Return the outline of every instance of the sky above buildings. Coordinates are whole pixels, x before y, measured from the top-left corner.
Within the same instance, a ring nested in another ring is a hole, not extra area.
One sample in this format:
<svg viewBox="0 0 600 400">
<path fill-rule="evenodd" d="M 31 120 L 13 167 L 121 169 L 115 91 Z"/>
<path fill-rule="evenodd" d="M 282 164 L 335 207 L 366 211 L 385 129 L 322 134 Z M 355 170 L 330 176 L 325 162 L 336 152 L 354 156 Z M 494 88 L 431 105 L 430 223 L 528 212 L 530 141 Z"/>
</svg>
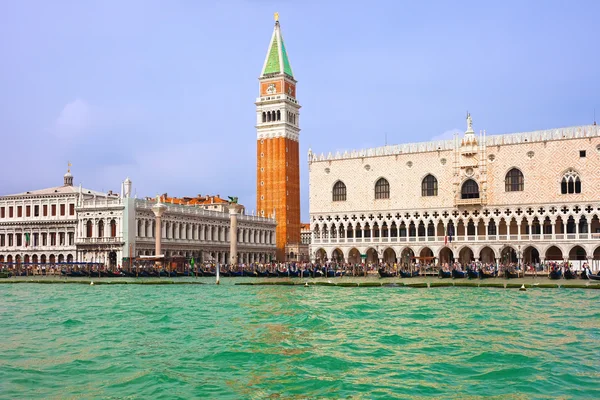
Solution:
<svg viewBox="0 0 600 400">
<path fill-rule="evenodd" d="M 2 143 L 0 195 L 60 185 L 69 160 L 76 183 L 92 189 L 119 191 L 121 181 L 130 176 L 137 196 L 215 194 L 237 196 L 250 213 L 256 206 L 256 158 L 255 101 L 258 94 L 258 81 L 273 28 L 273 12 L 278 11 L 286 47 L 298 86 L 297 94 L 301 108 L 301 196 L 303 221 L 308 221 L 308 148 L 325 153 L 385 145 L 443 138 L 465 129 L 466 110 L 471 113 L 476 131 L 485 129 L 488 134 L 511 133 L 593 123 L 594 107 L 600 120 L 600 59 L 597 18 L 600 13 L 599 1 L 412 2 L 396 1 L 271 1 L 267 0 L 225 1 L 26 1 L 0 2 L 0 129 Z"/>
</svg>

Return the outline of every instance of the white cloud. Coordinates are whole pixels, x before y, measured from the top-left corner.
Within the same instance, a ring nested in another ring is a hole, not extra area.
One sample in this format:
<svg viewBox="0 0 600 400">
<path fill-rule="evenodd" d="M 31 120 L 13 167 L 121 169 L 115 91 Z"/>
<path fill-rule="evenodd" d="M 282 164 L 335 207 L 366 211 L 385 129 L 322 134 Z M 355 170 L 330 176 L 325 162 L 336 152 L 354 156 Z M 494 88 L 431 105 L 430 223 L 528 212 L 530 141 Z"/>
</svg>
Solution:
<svg viewBox="0 0 600 400">
<path fill-rule="evenodd" d="M 92 125 L 93 119 L 93 109 L 83 100 L 77 99 L 70 103 L 66 104 L 55 122 L 55 131 L 58 137 L 71 138 L 82 134 Z"/>
<path fill-rule="evenodd" d="M 431 138 L 431 142 L 432 141 L 453 140 L 454 136 L 455 133 L 462 134 L 461 130 L 457 128 L 456 128 L 445 131 L 439 135 L 438 135 Z"/>
</svg>

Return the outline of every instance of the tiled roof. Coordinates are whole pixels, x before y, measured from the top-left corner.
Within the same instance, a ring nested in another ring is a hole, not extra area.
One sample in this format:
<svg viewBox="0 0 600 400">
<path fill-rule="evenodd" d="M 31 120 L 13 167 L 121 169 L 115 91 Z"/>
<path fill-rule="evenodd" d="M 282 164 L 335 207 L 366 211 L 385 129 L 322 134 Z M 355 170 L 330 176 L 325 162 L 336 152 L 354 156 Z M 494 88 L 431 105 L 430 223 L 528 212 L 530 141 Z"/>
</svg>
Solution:
<svg viewBox="0 0 600 400">
<path fill-rule="evenodd" d="M 183 205 L 207 205 L 230 204 L 230 201 L 222 199 L 219 195 L 207 195 L 205 196 L 199 195 L 195 197 L 184 197 L 180 198 L 174 197 L 170 197 L 166 194 L 163 194 L 160 198 L 161 202 L 166 203 L 178 204 Z M 147 200 L 155 201 L 155 198 L 150 198 Z"/>
<path fill-rule="evenodd" d="M 276 74 L 285 74 L 293 78 L 293 73 L 285 47 L 280 27 L 279 22 L 276 22 L 263 69 L 261 76 Z"/>
<path fill-rule="evenodd" d="M 43 195 L 66 194 L 77 194 L 79 191 L 79 187 L 71 186 L 57 186 L 59 187 L 54 187 L 43 189 L 25 192 L 16 194 L 12 194 L 3 196 L 4 197 L 29 196 Z M 82 188 L 82 194 L 89 194 L 99 196 L 106 196 L 106 193 L 104 193 L 88 189 Z"/>
</svg>

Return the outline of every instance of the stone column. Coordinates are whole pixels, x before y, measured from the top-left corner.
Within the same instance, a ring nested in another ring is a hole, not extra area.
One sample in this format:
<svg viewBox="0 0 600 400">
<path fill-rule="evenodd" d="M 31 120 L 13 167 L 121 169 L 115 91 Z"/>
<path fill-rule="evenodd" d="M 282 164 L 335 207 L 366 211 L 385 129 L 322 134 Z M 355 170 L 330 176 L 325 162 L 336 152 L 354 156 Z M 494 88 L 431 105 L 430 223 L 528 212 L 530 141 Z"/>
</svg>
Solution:
<svg viewBox="0 0 600 400">
<path fill-rule="evenodd" d="M 155 254 L 158 258 L 161 254 L 162 223 L 161 224 L 162 216 L 167 208 L 165 205 L 160 202 L 160 199 L 157 195 L 157 202 L 152 208 L 153 213 L 154 211 L 155 217 L 155 225 L 156 223 L 155 232 Z"/>
<path fill-rule="evenodd" d="M 230 250 L 229 254 L 230 258 L 230 264 L 234 265 L 238 263 L 237 254 L 237 219 L 239 212 L 242 208 L 239 204 L 234 203 L 229 206 L 230 222 Z"/>
</svg>

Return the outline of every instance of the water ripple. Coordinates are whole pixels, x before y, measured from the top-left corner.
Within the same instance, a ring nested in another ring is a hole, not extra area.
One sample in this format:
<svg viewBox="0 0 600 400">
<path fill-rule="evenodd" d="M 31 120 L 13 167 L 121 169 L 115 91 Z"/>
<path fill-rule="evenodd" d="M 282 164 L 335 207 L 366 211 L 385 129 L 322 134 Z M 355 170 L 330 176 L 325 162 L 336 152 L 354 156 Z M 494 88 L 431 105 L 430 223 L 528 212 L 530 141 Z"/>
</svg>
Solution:
<svg viewBox="0 0 600 400">
<path fill-rule="evenodd" d="M 600 317 L 598 292 L 582 290 L 531 290 L 524 293 L 510 290 L 461 288 L 422 290 L 399 288 L 352 289 L 331 287 L 222 286 L 68 285 L 18 285 L 0 285 L 3 306 L 0 310 L 3 344 L 0 348 L 0 397 L 12 398 L 250 398 L 351 398 L 355 399 L 392 398 L 596 398 L 600 398 Z"/>
</svg>

